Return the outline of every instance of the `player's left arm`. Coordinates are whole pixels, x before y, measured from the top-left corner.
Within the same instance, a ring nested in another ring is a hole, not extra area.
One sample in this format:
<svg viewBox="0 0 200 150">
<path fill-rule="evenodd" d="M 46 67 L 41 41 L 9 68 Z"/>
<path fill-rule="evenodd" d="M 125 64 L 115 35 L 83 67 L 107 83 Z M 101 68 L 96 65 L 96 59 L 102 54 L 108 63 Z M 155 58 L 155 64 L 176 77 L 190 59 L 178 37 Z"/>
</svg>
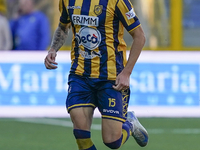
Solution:
<svg viewBox="0 0 200 150">
<path fill-rule="evenodd" d="M 129 32 L 133 39 L 133 42 L 131 47 L 130 52 L 127 63 L 125 67 L 122 71 L 117 77 L 116 81 L 116 85 L 112 87 L 118 91 L 125 90 L 129 87 L 130 81 L 130 76 L 135 65 L 137 61 L 144 46 L 146 40 L 144 32 L 141 26 L 138 27 L 132 31 Z"/>
<path fill-rule="evenodd" d="M 146 40 L 144 32 L 141 26 L 140 26 L 134 30 L 130 32 L 131 37 L 132 35 L 133 41 L 130 51 L 129 57 L 126 65 L 123 71 L 128 73 L 130 75 L 137 61 L 144 46 Z"/>
</svg>

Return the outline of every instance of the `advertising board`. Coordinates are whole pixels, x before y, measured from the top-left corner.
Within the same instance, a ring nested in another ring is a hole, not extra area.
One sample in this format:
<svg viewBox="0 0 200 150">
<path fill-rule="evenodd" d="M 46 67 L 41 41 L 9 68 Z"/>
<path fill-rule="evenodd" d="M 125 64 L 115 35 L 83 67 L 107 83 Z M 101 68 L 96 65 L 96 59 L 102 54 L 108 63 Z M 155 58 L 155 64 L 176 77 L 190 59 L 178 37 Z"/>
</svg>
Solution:
<svg viewBox="0 0 200 150">
<path fill-rule="evenodd" d="M 145 107 L 149 108 L 154 107 L 186 107 L 190 108 L 194 107 L 199 109 L 200 103 L 199 99 L 200 99 L 199 85 L 200 81 L 200 61 L 197 57 L 198 53 L 170 52 L 157 52 L 143 51 L 131 75 L 130 82 L 130 86 L 131 92 L 129 108 L 136 108 Z M 70 63 L 70 56 L 69 52 L 59 52 L 57 57 L 58 67 L 56 70 L 47 70 L 44 65 L 43 59 L 45 58 L 46 52 L 2 52 L 0 55 L 0 107 L 4 108 L 9 106 L 14 107 L 48 107 L 64 107 L 68 89 L 68 76 L 71 64 Z"/>
</svg>

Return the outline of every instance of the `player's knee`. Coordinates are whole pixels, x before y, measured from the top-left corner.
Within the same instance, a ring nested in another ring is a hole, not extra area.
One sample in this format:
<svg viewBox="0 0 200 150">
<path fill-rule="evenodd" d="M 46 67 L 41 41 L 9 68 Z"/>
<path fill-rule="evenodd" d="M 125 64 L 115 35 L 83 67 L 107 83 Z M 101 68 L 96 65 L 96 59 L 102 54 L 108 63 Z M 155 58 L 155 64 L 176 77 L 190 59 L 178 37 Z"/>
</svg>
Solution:
<svg viewBox="0 0 200 150">
<path fill-rule="evenodd" d="M 111 149 L 117 149 L 121 147 L 122 143 L 122 136 L 117 140 L 115 141 L 110 143 L 106 143 L 104 142 L 105 145 Z"/>
</svg>

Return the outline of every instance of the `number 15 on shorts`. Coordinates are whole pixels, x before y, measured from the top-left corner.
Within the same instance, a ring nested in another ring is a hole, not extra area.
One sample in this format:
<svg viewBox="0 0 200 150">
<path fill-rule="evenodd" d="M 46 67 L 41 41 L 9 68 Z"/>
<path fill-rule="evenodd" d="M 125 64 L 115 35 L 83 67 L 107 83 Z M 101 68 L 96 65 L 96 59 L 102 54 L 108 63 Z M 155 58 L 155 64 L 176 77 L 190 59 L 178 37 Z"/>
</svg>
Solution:
<svg viewBox="0 0 200 150">
<path fill-rule="evenodd" d="M 115 107 L 116 105 L 116 99 L 112 98 L 107 99 L 109 100 L 109 107 Z"/>
</svg>

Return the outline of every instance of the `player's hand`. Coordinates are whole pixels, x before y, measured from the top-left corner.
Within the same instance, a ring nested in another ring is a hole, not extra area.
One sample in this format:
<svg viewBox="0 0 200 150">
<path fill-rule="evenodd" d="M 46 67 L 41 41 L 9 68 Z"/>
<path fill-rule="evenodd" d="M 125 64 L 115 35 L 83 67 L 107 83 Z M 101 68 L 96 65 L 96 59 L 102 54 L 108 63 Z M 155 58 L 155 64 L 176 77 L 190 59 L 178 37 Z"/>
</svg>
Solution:
<svg viewBox="0 0 200 150">
<path fill-rule="evenodd" d="M 49 69 L 55 69 L 58 67 L 55 65 L 59 65 L 55 62 L 56 55 L 57 55 L 55 50 L 49 50 L 49 51 L 45 59 L 44 63 L 46 68 Z"/>
<path fill-rule="evenodd" d="M 115 85 L 113 85 L 113 88 L 118 91 L 120 91 L 128 89 L 130 84 L 130 75 L 122 71 L 117 77 L 115 83 Z"/>
</svg>

